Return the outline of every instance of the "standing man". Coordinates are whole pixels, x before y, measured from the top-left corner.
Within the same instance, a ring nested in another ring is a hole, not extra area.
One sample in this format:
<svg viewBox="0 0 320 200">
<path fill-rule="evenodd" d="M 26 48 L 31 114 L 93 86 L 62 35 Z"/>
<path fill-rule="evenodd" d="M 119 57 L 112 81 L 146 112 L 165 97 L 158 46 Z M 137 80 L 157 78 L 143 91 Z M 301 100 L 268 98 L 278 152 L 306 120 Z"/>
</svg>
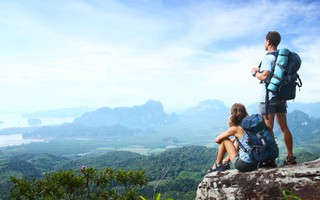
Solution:
<svg viewBox="0 0 320 200">
<path fill-rule="evenodd" d="M 272 74 L 275 65 L 276 59 L 274 55 L 281 40 L 281 37 L 279 33 L 275 31 L 271 31 L 267 33 L 264 44 L 265 45 L 265 49 L 268 53 L 263 58 L 261 63 L 261 67 L 254 67 L 251 71 L 252 75 L 261 81 L 262 89 L 261 97 L 259 106 L 259 110 L 263 117 L 267 125 L 271 130 L 271 132 L 274 136 L 273 130 L 275 117 L 283 135 L 287 151 L 287 155 L 284 165 L 293 165 L 297 164 L 295 155 L 293 157 L 293 138 L 290 130 L 287 124 L 287 120 L 286 116 L 287 110 L 287 105 L 285 100 L 278 100 L 272 92 L 268 91 L 269 101 L 268 105 L 265 103 L 267 94 L 266 87 L 267 82 L 270 80 L 270 73 Z M 262 163 L 262 167 L 276 167 L 275 160 Z"/>
</svg>

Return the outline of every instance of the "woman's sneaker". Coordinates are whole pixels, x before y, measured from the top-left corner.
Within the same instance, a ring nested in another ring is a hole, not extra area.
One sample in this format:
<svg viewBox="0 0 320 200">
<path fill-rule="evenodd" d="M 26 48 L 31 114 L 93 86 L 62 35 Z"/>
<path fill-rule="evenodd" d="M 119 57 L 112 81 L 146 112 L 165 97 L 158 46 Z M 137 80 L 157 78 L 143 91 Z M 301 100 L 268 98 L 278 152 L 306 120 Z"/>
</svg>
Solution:
<svg viewBox="0 0 320 200">
<path fill-rule="evenodd" d="M 217 164 L 215 162 L 214 166 L 215 164 L 215 168 L 212 168 L 211 166 L 210 170 L 209 168 L 207 172 L 209 173 L 219 171 L 224 171 L 230 169 L 230 166 L 228 161 L 227 163 L 223 163 Z"/>
<path fill-rule="evenodd" d="M 294 156 L 288 157 L 287 155 L 286 160 L 285 159 L 283 164 L 286 165 L 296 165 L 297 164 L 296 157 Z"/>
</svg>

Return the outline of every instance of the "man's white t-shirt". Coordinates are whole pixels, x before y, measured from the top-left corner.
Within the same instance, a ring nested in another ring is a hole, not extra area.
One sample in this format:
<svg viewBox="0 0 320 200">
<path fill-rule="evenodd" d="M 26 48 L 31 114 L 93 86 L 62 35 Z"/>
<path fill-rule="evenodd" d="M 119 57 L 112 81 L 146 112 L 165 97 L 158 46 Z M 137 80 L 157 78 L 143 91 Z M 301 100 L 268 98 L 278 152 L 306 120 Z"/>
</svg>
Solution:
<svg viewBox="0 0 320 200">
<path fill-rule="evenodd" d="M 268 54 L 263 57 L 261 64 L 260 72 L 266 70 L 270 72 L 272 71 L 272 69 L 275 64 L 276 60 L 274 55 L 272 54 Z M 266 88 L 265 83 L 264 81 L 261 85 L 262 89 L 260 90 L 262 91 L 260 97 L 260 102 L 265 102 L 266 98 Z M 274 98 L 274 94 L 273 93 L 269 91 L 269 101 L 273 96 Z"/>
</svg>

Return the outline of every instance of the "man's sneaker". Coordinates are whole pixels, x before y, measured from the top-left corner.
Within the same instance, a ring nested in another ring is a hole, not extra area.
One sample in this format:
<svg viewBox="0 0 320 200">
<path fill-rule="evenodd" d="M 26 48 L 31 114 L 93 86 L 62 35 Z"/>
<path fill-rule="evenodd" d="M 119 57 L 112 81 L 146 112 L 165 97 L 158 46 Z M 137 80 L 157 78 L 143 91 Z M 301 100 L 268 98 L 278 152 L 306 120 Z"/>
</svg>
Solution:
<svg viewBox="0 0 320 200">
<path fill-rule="evenodd" d="M 286 160 L 285 159 L 283 164 L 286 165 L 296 165 L 297 164 L 296 159 L 296 157 L 294 156 L 288 157 L 287 155 Z"/>
<path fill-rule="evenodd" d="M 230 166 L 228 161 L 227 163 L 223 163 L 217 164 L 215 162 L 214 166 L 215 164 L 215 168 L 212 168 L 211 166 L 210 170 L 209 168 L 207 172 L 209 173 L 219 171 L 224 171 L 230 169 Z"/>
<path fill-rule="evenodd" d="M 264 162 L 260 162 L 258 165 L 259 168 L 276 168 L 277 166 L 276 161 L 275 163 L 275 159 L 270 159 Z"/>
</svg>

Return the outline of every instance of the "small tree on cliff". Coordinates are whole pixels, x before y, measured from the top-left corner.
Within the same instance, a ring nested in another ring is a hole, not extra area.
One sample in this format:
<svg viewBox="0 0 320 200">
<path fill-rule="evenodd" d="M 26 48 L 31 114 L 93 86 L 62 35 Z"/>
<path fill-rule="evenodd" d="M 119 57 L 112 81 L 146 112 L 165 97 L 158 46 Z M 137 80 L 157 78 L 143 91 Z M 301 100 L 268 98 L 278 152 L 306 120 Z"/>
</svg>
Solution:
<svg viewBox="0 0 320 200">
<path fill-rule="evenodd" d="M 35 180 L 37 179 L 29 180 L 26 178 L 21 178 L 11 177 L 11 181 L 14 185 L 11 191 L 11 199 L 87 199 L 108 199 L 112 200 L 117 199 L 133 199 L 131 200 L 140 199 L 136 189 L 147 185 L 147 179 L 144 171 L 133 171 L 115 170 L 108 168 L 106 168 L 100 171 L 94 168 L 86 168 L 83 166 L 81 170 L 76 171 L 70 170 L 51 173 L 46 173 L 43 179 Z"/>
</svg>

